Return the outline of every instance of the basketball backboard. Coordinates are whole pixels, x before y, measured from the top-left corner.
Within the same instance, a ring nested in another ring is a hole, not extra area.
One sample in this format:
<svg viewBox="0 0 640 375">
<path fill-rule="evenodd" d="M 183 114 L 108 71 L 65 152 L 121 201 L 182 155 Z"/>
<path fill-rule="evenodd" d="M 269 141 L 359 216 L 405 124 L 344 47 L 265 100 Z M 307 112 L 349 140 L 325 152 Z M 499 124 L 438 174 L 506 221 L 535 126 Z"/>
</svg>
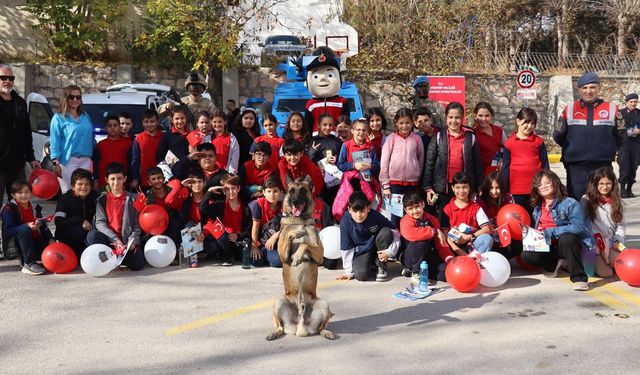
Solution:
<svg viewBox="0 0 640 375">
<path fill-rule="evenodd" d="M 347 24 L 339 22 L 335 22 L 325 24 L 318 30 L 314 36 L 314 48 L 322 46 L 326 46 L 332 49 L 336 55 L 342 58 L 354 56 L 359 53 L 359 37 L 358 33 L 354 28 Z"/>
</svg>

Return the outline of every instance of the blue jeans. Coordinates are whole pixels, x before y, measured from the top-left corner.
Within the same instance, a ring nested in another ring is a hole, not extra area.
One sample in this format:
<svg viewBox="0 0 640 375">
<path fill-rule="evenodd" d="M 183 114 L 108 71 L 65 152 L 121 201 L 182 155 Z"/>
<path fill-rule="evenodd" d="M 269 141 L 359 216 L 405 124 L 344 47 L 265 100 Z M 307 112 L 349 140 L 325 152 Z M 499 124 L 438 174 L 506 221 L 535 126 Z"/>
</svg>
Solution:
<svg viewBox="0 0 640 375">
<path fill-rule="evenodd" d="M 480 253 L 484 253 L 490 251 L 491 251 L 493 244 L 493 239 L 490 235 L 485 233 L 478 236 L 476 238 L 473 242 L 473 245 L 478 252 Z"/>
<path fill-rule="evenodd" d="M 260 259 L 252 260 L 252 264 L 254 267 L 267 266 L 267 265 L 271 267 L 278 268 L 282 268 L 282 264 L 276 247 L 271 251 L 266 249 L 266 247 L 261 247 L 260 252 L 261 250 L 262 258 Z"/>
</svg>

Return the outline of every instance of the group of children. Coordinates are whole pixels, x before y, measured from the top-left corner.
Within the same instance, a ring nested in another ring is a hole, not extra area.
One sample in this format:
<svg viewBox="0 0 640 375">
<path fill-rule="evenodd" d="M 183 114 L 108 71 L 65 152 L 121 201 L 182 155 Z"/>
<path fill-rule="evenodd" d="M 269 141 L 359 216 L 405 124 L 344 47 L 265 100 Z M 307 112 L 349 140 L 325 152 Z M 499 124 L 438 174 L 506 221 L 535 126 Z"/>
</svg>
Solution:
<svg viewBox="0 0 640 375">
<path fill-rule="evenodd" d="M 79 256 L 87 245 L 99 243 L 118 246 L 131 240 L 139 249 L 150 236 L 142 232 L 137 221 L 139 211 L 149 204 L 159 204 L 167 210 L 170 222 L 165 232 L 179 247 L 182 228 L 201 224 L 202 234 L 197 237 L 206 250 L 190 259 L 193 268 L 205 257 L 216 257 L 224 265 L 231 265 L 240 258 L 242 242 L 250 242 L 253 266 L 282 267 L 276 251 L 282 199 L 291 180 L 309 178 L 315 202 L 314 218 L 318 230 L 339 223 L 344 274 L 338 278 L 383 281 L 387 279 L 386 263 L 395 258 L 405 266 L 402 274 L 417 280 L 420 262 L 428 260 L 430 280 L 444 280 L 444 266 L 455 256 L 478 256 L 492 249 L 555 274 L 560 266 L 568 268 L 578 290 L 586 289 L 586 276 L 580 254 L 582 246 L 595 246 L 594 234 L 600 235 L 602 245 L 597 270 L 600 276 L 610 275 L 614 255 L 623 248 L 624 234 L 623 210 L 615 177 L 611 171 L 595 171 L 591 186 L 581 205 L 566 196 L 565 188 L 550 170 L 544 143 L 535 133 L 537 118 L 534 110 L 525 107 L 516 116 L 516 130 L 508 138 L 499 126 L 491 124 L 493 110 L 487 102 L 476 105 L 474 127 L 463 126 L 465 108 L 455 101 L 446 107 L 444 129 L 435 128 L 433 114 L 426 108 L 398 110 L 393 119 L 395 131 L 385 135 L 387 123 L 381 108 L 369 108 L 366 119 L 351 121 L 343 115 L 336 121 L 329 114 L 319 117 L 316 134 L 310 134 L 303 114 L 294 112 L 288 118 L 283 139 L 278 136 L 275 116 L 263 114 L 261 135 L 256 113 L 249 108 L 238 115 L 230 132 L 223 111 L 197 113 L 195 129 L 189 130 L 187 107 L 176 107 L 171 114 L 171 130 L 162 132 L 156 111 L 148 110 L 143 115 L 143 131 L 132 138 L 130 116 L 106 118 L 107 137 L 95 148 L 93 173 L 77 169 L 72 176 L 71 189 L 59 199 L 55 215 L 56 239 L 69 244 Z M 3 238 L 15 238 L 22 252 L 23 272 L 35 274 L 45 272 L 37 263 L 39 253 L 53 237 L 33 212 L 28 183 L 20 180 L 11 189 L 13 199 L 3 210 Z M 553 251 L 546 253 L 522 252 L 522 242 L 516 240 L 502 248 L 495 239 L 496 217 L 501 206 L 515 202 L 525 207 L 533 217 L 533 227 L 543 232 Z M 143 251 L 131 251 L 123 263 L 133 270 L 144 268 Z M 391 213 L 390 221 L 379 212 L 384 204 Z M 334 269 L 338 262 L 326 259 L 324 266 Z M 454 228 L 460 236 L 448 235 Z"/>
</svg>

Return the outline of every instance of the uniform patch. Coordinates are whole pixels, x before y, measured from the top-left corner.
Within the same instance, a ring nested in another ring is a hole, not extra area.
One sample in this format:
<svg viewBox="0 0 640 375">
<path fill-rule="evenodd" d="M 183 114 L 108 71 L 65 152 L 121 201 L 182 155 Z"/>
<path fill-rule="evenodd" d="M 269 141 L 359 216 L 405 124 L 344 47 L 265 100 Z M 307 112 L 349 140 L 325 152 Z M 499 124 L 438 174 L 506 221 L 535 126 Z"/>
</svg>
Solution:
<svg viewBox="0 0 640 375">
<path fill-rule="evenodd" d="M 603 109 L 598 112 L 600 118 L 607 118 L 609 116 L 609 112 L 608 111 Z"/>
</svg>

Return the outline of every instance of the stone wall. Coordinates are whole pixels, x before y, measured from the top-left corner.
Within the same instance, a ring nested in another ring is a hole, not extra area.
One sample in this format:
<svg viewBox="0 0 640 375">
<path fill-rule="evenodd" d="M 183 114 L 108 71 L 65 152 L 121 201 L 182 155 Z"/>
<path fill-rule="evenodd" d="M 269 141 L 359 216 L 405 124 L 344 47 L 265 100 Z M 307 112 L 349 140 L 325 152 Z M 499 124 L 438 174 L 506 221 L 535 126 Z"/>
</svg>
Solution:
<svg viewBox="0 0 640 375">
<path fill-rule="evenodd" d="M 70 84 L 75 84 L 81 87 L 84 92 L 98 92 L 117 82 L 119 66 L 93 66 L 77 64 L 65 65 L 32 65 L 32 86 L 26 85 L 49 99 L 53 109 L 57 109 L 63 87 Z M 514 128 L 514 120 L 517 113 L 525 104 L 523 100 L 516 99 L 516 74 L 494 75 L 466 74 L 466 104 L 468 121 L 472 121 L 472 108 L 479 101 L 487 101 L 492 105 L 496 113 L 494 123 L 503 126 L 509 134 Z M 365 107 L 381 106 L 391 119 L 398 109 L 405 106 L 409 107 L 413 91 L 411 84 L 413 77 L 404 77 L 389 79 L 379 73 L 374 76 L 368 73 L 351 71 L 346 73 L 345 79 L 354 81 L 358 84 Z M 286 79 L 286 75 L 274 69 L 262 67 L 241 69 L 238 73 L 238 90 L 241 104 L 249 97 L 264 97 L 269 103 L 273 101 L 275 87 Z M 529 106 L 537 111 L 539 117 L 537 132 L 549 141 L 558 113 L 572 95 L 576 98 L 576 93 L 571 91 L 561 100 L 554 94 L 550 94 L 550 86 L 551 76 L 537 76 L 535 88 L 537 92 L 537 99 L 528 101 Z M 131 70 L 132 81 L 142 83 L 161 83 L 183 89 L 186 72 L 175 69 L 147 68 L 127 68 Z M 620 103 L 626 93 L 640 89 L 640 83 L 625 77 L 603 77 L 601 97 Z M 574 87 L 577 77 L 572 77 Z M 549 147 L 555 146 L 550 142 Z"/>
</svg>

